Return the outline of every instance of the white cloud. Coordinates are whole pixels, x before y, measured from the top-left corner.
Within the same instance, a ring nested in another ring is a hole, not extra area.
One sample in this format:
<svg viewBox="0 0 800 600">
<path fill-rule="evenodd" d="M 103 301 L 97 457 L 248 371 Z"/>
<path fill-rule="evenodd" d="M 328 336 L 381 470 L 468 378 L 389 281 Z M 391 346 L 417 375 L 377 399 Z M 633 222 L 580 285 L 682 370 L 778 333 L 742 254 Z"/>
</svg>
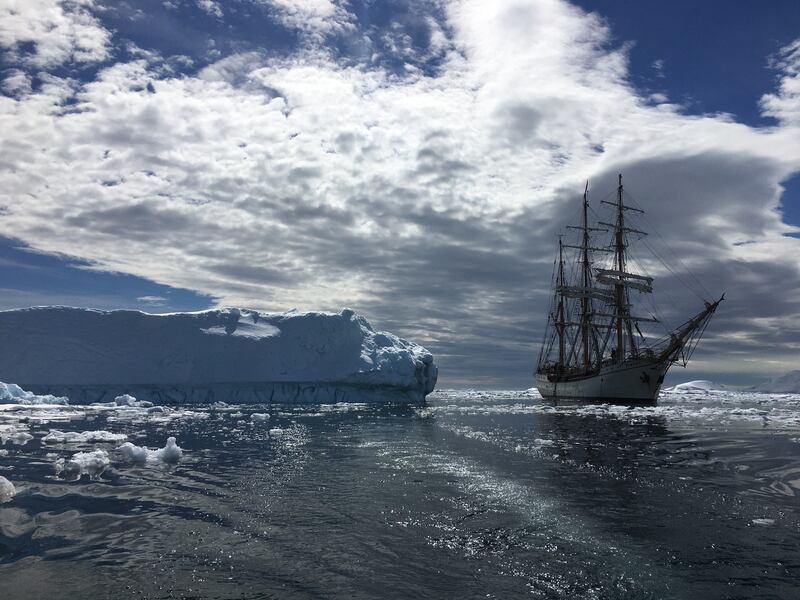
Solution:
<svg viewBox="0 0 800 600">
<path fill-rule="evenodd" d="M 223 12 L 221 7 L 219 3 L 213 0 L 196 0 L 199 7 L 204 11 L 209 14 L 218 18 L 223 18 Z"/>
<path fill-rule="evenodd" d="M 24 95 L 30 93 L 31 89 L 31 77 L 24 71 L 17 69 L 10 69 L 7 73 L 2 83 L 2 87 L 5 92 L 11 95 Z"/>
<path fill-rule="evenodd" d="M 1 0 L 0 5 L 0 43 L 11 61 L 42 68 L 51 68 L 70 61 L 79 62 L 92 62 L 106 59 L 109 55 L 110 34 L 91 13 L 90 9 L 94 7 L 94 0 Z M 33 50 L 28 53 L 21 51 L 20 44 L 33 43 Z"/>
<path fill-rule="evenodd" d="M 784 126 L 760 131 L 721 117 L 686 116 L 662 97 L 656 107 L 627 82 L 627 48 L 607 50 L 610 31 L 595 17 L 557 0 L 491 2 L 462 1 L 447 5 L 447 39 L 436 39 L 445 61 L 433 76 L 415 70 L 399 77 L 383 70 L 337 65 L 322 52 L 305 52 L 277 60 L 255 52 L 227 57 L 192 77 L 171 75 L 151 57 L 111 66 L 86 85 L 51 77 L 42 89 L 18 99 L 0 98 L 0 135 L 6 148 L 0 178 L 5 229 L 40 250 L 79 256 L 111 269 L 210 294 L 225 304 L 267 309 L 352 307 L 367 311 L 374 320 L 432 345 L 452 372 L 526 366 L 534 351 L 533 330 L 540 325 L 551 258 L 551 232 L 567 220 L 586 178 L 599 193 L 620 167 L 635 194 L 646 199 L 653 219 L 708 277 L 708 287 L 738 286 L 738 278 L 750 278 L 744 290 L 750 298 L 798 277 L 797 240 L 790 238 L 777 210 L 781 181 L 800 168 L 796 131 Z M 321 2 L 272 2 L 288 20 L 321 35 L 352 22 L 342 5 Z M 734 334 L 750 327 L 755 337 L 739 336 L 735 344 L 763 343 L 763 328 L 738 317 L 726 326 Z M 764 292 L 762 307 L 789 316 L 792 311 Z"/>
<path fill-rule="evenodd" d="M 141 302 L 154 305 L 163 305 L 167 300 L 167 298 L 161 296 L 153 295 L 143 296 L 135 298 Z"/>
<path fill-rule="evenodd" d="M 284 26 L 302 31 L 315 41 L 320 42 L 328 35 L 342 32 L 353 28 L 354 17 L 347 9 L 347 0 L 255 0 L 261 4 L 267 6 Z"/>
<path fill-rule="evenodd" d="M 774 59 L 772 66 L 782 72 L 777 92 L 764 95 L 761 100 L 762 113 L 766 116 L 774 117 L 784 125 L 800 127 L 800 38 L 783 48 Z"/>
</svg>

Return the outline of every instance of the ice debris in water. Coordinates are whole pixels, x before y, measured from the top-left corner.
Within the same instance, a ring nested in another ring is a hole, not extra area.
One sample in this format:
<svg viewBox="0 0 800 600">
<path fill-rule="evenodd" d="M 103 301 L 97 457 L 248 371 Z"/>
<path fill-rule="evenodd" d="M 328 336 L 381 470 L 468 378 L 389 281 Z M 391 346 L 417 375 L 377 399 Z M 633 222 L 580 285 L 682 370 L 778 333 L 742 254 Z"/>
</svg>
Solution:
<svg viewBox="0 0 800 600">
<path fill-rule="evenodd" d="M 104 442 L 122 442 L 128 439 L 125 434 L 108 432 L 103 430 L 78 432 L 66 432 L 54 429 L 51 429 L 48 434 L 41 440 L 45 443 L 61 443 L 68 444 L 77 443 Z"/>
<path fill-rule="evenodd" d="M 756 519 L 752 519 L 752 523 L 756 525 L 763 526 L 770 526 L 774 524 L 774 519 L 764 518 L 754 518 Z"/>
<path fill-rule="evenodd" d="M 0 382 L 0 404 L 45 405 L 68 405 L 69 401 L 67 397 L 58 397 L 51 395 L 37 395 L 29 391 L 24 390 L 16 384 Z"/>
<path fill-rule="evenodd" d="M 16 490 L 14 486 L 6 477 L 0 476 L 0 503 L 2 503 L 10 501 L 16 493 Z"/>
<path fill-rule="evenodd" d="M 109 466 L 110 462 L 108 451 L 97 449 L 91 452 L 79 452 L 75 454 L 68 460 L 61 458 L 56 461 L 56 469 L 58 473 L 63 473 L 67 478 L 76 479 L 80 478 L 83 474 L 87 474 L 91 477 L 98 477 Z"/>
<path fill-rule="evenodd" d="M 270 419 L 270 415 L 267 413 L 253 413 L 251 416 L 251 420 L 256 421 L 267 421 Z"/>
<path fill-rule="evenodd" d="M 144 446 L 137 446 L 130 442 L 126 442 L 116 449 L 127 459 L 133 462 L 143 463 L 149 461 L 159 461 L 164 463 L 173 464 L 179 462 L 182 457 L 183 451 L 177 444 L 175 437 L 169 437 L 164 448 L 152 450 Z"/>
</svg>

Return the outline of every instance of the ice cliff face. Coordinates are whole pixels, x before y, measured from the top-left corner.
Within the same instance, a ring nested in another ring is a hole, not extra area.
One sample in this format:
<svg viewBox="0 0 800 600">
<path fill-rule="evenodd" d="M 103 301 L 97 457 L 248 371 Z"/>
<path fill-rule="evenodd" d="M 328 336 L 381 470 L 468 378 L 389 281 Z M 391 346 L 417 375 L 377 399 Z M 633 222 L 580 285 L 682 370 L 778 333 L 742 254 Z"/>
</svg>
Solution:
<svg viewBox="0 0 800 600">
<path fill-rule="evenodd" d="M 431 353 L 422 347 L 386 332 L 375 332 L 365 318 L 347 309 L 338 314 L 317 312 L 268 314 L 233 308 L 198 312 L 157 315 L 133 311 L 105 311 L 60 307 L 45 307 L 0 312 L 0 342 L 8 350 L 0 353 L 0 380 L 14 381 L 38 393 L 59 393 L 71 397 L 93 389 L 93 400 L 109 400 L 119 393 L 132 393 L 141 399 L 171 391 L 185 401 L 221 400 L 232 393 L 241 402 L 255 392 L 303 397 L 307 400 L 346 400 L 335 389 L 366 392 L 400 392 L 412 400 L 420 400 L 435 387 L 437 372 Z M 209 398 L 208 390 L 228 390 Z M 157 400 L 170 400 L 160 395 Z"/>
</svg>

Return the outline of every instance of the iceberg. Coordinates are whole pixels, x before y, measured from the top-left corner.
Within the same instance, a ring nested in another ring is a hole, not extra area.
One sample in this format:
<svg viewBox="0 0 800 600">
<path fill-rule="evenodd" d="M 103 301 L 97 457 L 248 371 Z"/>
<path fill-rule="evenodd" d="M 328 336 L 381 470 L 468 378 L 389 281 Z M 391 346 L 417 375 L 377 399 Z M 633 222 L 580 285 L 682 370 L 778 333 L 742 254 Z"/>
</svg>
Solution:
<svg viewBox="0 0 800 600">
<path fill-rule="evenodd" d="M 40 307 L 0 312 L 0 342 L 15 351 L 0 353 L 0 377 L 39 394 L 67 395 L 74 404 L 107 402 L 125 406 L 135 401 L 167 404 L 227 402 L 302 403 L 376 401 L 420 403 L 434 389 L 438 371 L 429 350 L 389 333 L 374 331 L 366 319 L 346 308 L 339 313 L 307 312 L 264 313 L 234 308 L 185 313 L 155 314 L 126 310 L 107 311 L 65 307 Z"/>
</svg>

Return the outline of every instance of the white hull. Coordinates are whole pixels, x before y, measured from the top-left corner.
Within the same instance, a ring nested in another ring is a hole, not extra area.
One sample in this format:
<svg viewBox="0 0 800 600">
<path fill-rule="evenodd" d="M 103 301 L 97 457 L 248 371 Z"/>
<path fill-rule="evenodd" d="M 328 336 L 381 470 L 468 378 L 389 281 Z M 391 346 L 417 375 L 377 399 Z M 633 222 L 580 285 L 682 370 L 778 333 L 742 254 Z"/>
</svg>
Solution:
<svg viewBox="0 0 800 600">
<path fill-rule="evenodd" d="M 566 380 L 550 381 L 545 373 L 536 373 L 536 386 L 543 398 L 550 400 L 568 399 L 607 402 L 653 402 L 657 399 L 664 376 L 670 365 L 670 360 L 659 363 L 650 363 L 642 362 L 619 365 L 611 365 L 601 368 L 600 372 L 591 376 L 570 378 Z"/>
</svg>

